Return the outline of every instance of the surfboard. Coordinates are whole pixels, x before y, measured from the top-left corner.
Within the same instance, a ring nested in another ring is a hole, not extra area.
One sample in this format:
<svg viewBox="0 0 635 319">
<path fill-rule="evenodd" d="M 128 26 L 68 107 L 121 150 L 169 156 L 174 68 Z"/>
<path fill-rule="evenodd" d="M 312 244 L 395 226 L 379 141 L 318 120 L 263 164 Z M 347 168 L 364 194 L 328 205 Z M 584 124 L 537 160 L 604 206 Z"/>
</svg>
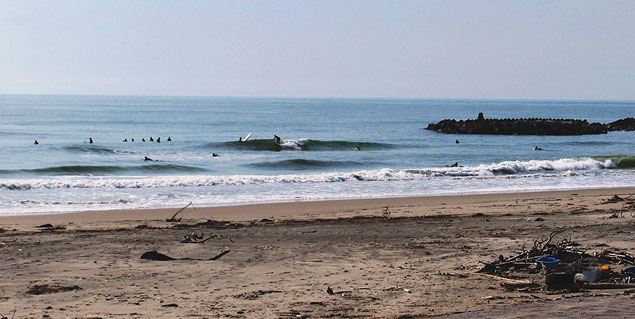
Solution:
<svg viewBox="0 0 635 319">
<path fill-rule="evenodd" d="M 245 137 L 241 139 L 241 142 L 245 142 L 251 137 L 252 133 L 250 133 L 252 132 L 248 133 Z"/>
</svg>

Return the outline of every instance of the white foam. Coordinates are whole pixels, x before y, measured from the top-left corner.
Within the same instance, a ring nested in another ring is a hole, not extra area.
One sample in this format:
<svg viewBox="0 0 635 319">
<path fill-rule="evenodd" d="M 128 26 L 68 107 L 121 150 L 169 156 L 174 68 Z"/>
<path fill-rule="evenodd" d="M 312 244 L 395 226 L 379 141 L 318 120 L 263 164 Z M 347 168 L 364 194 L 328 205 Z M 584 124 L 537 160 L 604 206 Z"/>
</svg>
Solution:
<svg viewBox="0 0 635 319">
<path fill-rule="evenodd" d="M 297 139 L 283 140 L 281 141 L 280 146 L 281 146 L 286 149 L 301 150 L 302 145 L 308 141 L 308 138 L 299 138 L 301 139 Z"/>
<path fill-rule="evenodd" d="M 493 173 L 516 174 L 531 172 L 540 172 L 551 171 L 560 172 L 586 170 L 612 169 L 616 167 L 610 159 L 603 162 L 590 158 L 585 158 L 583 159 L 570 159 L 548 160 L 513 161 L 505 161 L 500 163 L 487 165 L 480 165 L 475 168 L 484 173 Z"/>
<path fill-rule="evenodd" d="M 425 180 L 443 178 L 500 178 L 502 174 L 506 178 L 518 178 L 533 176 L 537 173 L 551 174 L 560 173 L 565 176 L 573 176 L 575 172 L 594 171 L 615 168 L 614 164 L 609 160 L 602 162 L 589 158 L 575 159 L 517 161 L 507 161 L 499 163 L 472 167 L 453 167 L 395 170 L 387 168 L 372 170 L 365 170 L 350 172 L 337 172 L 306 174 L 265 175 L 190 175 L 148 176 L 59 176 L 43 178 L 0 180 L 0 190 L 13 190 L 81 188 L 104 188 L 127 189 L 181 187 L 224 186 L 262 184 L 292 184 L 353 182 L 368 181 L 398 181 Z"/>
</svg>

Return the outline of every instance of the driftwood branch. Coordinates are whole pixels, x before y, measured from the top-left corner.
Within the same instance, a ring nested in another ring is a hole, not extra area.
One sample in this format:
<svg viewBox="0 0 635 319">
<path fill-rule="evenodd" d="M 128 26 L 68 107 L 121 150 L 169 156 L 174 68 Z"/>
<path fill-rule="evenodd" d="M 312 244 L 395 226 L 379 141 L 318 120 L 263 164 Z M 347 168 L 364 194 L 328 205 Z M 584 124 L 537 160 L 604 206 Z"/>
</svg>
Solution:
<svg viewBox="0 0 635 319">
<path fill-rule="evenodd" d="M 223 256 L 230 252 L 229 248 L 228 250 L 227 248 L 226 250 L 211 258 L 208 260 L 217 260 L 221 258 Z"/>
<path fill-rule="evenodd" d="M 166 222 L 177 222 L 181 221 L 182 218 L 178 218 L 177 220 L 176 216 L 181 213 L 187 208 L 193 204 L 194 203 L 190 202 L 184 207 L 180 209 L 170 218 L 166 219 Z"/>
<path fill-rule="evenodd" d="M 548 237 L 547 241 L 543 244 L 542 245 L 543 248 L 550 244 L 553 238 L 557 235 L 562 233 L 566 231 L 566 228 L 562 228 L 562 229 L 551 232 L 549 236 Z"/>
</svg>

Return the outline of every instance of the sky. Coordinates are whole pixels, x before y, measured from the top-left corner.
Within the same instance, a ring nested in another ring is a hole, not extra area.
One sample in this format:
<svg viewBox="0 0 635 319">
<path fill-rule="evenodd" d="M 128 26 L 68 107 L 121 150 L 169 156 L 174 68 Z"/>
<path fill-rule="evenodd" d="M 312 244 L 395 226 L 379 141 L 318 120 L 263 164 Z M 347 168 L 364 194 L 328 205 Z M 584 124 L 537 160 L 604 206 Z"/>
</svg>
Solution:
<svg viewBox="0 0 635 319">
<path fill-rule="evenodd" d="M 0 0 L 0 94 L 178 95 L 197 96 L 440 98 L 624 100 L 635 100 L 635 1 L 477 1 L 328 1 L 264 1 L 159 1 L 110 0 L 60 1 Z"/>
</svg>

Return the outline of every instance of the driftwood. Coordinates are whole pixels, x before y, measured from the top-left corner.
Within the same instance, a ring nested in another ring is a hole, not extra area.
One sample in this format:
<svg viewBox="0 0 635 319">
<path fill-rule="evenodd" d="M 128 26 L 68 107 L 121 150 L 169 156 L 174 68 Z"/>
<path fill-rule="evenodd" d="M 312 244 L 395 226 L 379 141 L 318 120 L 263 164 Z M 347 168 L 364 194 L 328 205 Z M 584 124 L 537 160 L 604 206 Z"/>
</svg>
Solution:
<svg viewBox="0 0 635 319">
<path fill-rule="evenodd" d="M 212 258 L 206 259 L 198 259 L 186 257 L 184 258 L 174 258 L 158 252 L 156 251 L 150 251 L 143 253 L 140 259 L 152 260 L 159 261 L 166 261 L 183 260 L 206 261 L 212 261 L 220 259 L 221 257 L 230 252 L 231 250 L 227 249 Z"/>
<path fill-rule="evenodd" d="M 156 251 L 149 251 L 144 253 L 143 253 L 140 259 L 152 260 L 161 261 L 169 261 L 176 260 L 176 259 Z"/>
<path fill-rule="evenodd" d="M 217 260 L 219 259 L 226 254 L 229 253 L 229 249 L 226 249 L 226 250 L 213 257 L 210 259 L 208 260 Z"/>
<path fill-rule="evenodd" d="M 635 283 L 591 283 L 583 286 L 583 288 L 590 289 L 626 289 L 635 288 Z"/>
<path fill-rule="evenodd" d="M 504 283 L 500 283 L 500 286 L 508 290 L 514 290 L 528 288 L 533 288 L 540 287 L 541 285 L 537 283 L 533 282 L 524 282 L 526 283 L 521 282 L 517 283 L 509 282 L 502 282 Z"/>
<path fill-rule="evenodd" d="M 177 222 L 181 221 L 182 218 L 178 218 L 177 220 L 176 216 L 181 213 L 187 208 L 193 204 L 194 203 L 190 202 L 184 207 L 180 209 L 170 218 L 166 219 L 166 222 Z"/>
<path fill-rule="evenodd" d="M 499 280 L 504 281 L 507 283 L 514 284 L 532 284 L 532 282 L 528 280 L 520 280 L 502 277 L 500 276 L 493 275 L 481 273 L 473 273 L 476 275 L 482 276 Z"/>
</svg>

